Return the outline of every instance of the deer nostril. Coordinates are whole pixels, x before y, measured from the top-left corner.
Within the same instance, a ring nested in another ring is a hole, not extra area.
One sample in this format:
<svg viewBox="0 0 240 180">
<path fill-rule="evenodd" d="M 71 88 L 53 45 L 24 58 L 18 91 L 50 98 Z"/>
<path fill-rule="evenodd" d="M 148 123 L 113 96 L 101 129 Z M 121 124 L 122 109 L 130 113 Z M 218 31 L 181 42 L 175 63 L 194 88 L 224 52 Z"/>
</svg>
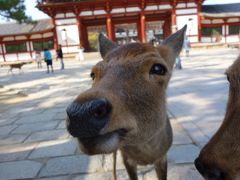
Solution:
<svg viewBox="0 0 240 180">
<path fill-rule="evenodd" d="M 83 138 L 97 136 L 101 129 L 105 127 L 109 120 L 109 116 L 111 112 L 111 107 L 112 107 L 109 101 L 105 99 L 94 99 L 82 103 L 74 102 L 67 108 L 67 112 L 68 118 L 67 116 L 66 122 L 67 128 L 71 135 L 75 137 L 79 137 Z"/>
<path fill-rule="evenodd" d="M 224 174 L 220 169 L 216 168 L 211 168 L 205 167 L 205 165 L 201 162 L 200 158 L 197 158 L 194 163 L 197 169 L 203 177 L 207 177 L 207 179 L 216 180 L 223 180 L 224 178 Z"/>
<path fill-rule="evenodd" d="M 92 101 L 91 107 L 90 109 L 90 113 L 96 118 L 101 118 L 105 116 L 109 113 L 110 109 L 110 105 L 109 105 L 108 101 L 107 101 L 104 99 L 100 99 Z"/>
<path fill-rule="evenodd" d="M 208 179 L 219 180 L 223 180 L 224 178 L 224 174 L 220 169 L 216 168 L 208 170 L 207 169 L 207 174 L 206 174 L 208 178 Z"/>
<path fill-rule="evenodd" d="M 194 162 L 196 169 L 200 172 L 198 173 L 202 174 L 204 177 L 205 171 L 204 167 L 199 158 L 198 158 L 197 159 L 196 158 Z"/>
</svg>

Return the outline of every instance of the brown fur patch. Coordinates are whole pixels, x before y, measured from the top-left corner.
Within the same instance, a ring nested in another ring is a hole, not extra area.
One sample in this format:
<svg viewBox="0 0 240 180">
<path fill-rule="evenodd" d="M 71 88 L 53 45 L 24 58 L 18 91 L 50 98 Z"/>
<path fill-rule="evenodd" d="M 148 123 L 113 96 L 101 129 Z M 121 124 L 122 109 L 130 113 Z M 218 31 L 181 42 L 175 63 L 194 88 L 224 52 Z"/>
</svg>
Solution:
<svg viewBox="0 0 240 180">
<path fill-rule="evenodd" d="M 203 165 L 207 169 L 218 169 L 223 175 L 225 180 L 234 180 L 239 178 L 240 164 L 240 143 L 239 145 L 240 139 L 240 82 L 239 84 L 240 78 L 240 56 L 231 66 L 230 66 L 226 72 L 230 84 L 229 87 L 229 95 L 226 112 L 224 119 L 222 124 L 216 133 L 201 151 L 199 156 L 199 160 Z"/>
</svg>

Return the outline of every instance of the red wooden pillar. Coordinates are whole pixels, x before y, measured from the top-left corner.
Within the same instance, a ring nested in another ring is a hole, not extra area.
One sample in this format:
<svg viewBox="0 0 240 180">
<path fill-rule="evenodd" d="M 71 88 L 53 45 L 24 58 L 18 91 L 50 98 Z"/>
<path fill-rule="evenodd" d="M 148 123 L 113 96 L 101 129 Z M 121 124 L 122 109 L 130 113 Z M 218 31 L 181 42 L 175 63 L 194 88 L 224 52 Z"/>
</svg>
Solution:
<svg viewBox="0 0 240 180">
<path fill-rule="evenodd" d="M 145 42 L 146 41 L 145 32 L 146 19 L 145 16 L 143 9 L 140 14 L 140 40 L 141 42 Z"/>
<path fill-rule="evenodd" d="M 114 36 L 113 37 L 113 32 L 112 19 L 110 14 L 107 14 L 107 35 L 110 40 L 113 40 Z"/>
<path fill-rule="evenodd" d="M 30 36 L 28 34 L 27 39 L 27 41 L 30 53 L 31 58 L 33 58 L 32 51 L 33 51 L 31 45 L 30 40 Z"/>
<path fill-rule="evenodd" d="M 141 38 L 142 40 L 141 35 L 141 26 L 140 21 L 137 21 L 137 28 L 138 40 L 141 41 L 142 41 Z"/>
<path fill-rule="evenodd" d="M 5 62 L 6 62 L 5 53 L 4 51 L 2 38 L 1 37 L 0 42 L 2 54 L 4 61 Z"/>
<path fill-rule="evenodd" d="M 227 20 L 228 19 L 224 18 L 224 35 L 225 43 L 227 43 Z"/>
<path fill-rule="evenodd" d="M 83 30 L 82 20 L 80 16 L 77 16 L 77 23 L 79 35 L 79 44 L 80 48 L 84 47 L 83 42 L 83 32 L 82 28 Z"/>
<path fill-rule="evenodd" d="M 176 3 L 177 5 L 176 0 L 173 0 L 172 3 L 172 10 L 171 19 L 171 23 L 172 33 L 176 32 L 177 29 L 176 24 Z"/>
<path fill-rule="evenodd" d="M 52 17 L 51 21 L 52 20 L 53 27 L 53 31 L 54 43 L 54 49 L 58 49 L 58 43 L 57 34 L 56 27 L 55 18 Z"/>
<path fill-rule="evenodd" d="M 197 5 L 197 9 L 198 23 L 198 42 L 201 42 L 201 36 L 202 38 L 201 29 L 201 16 L 200 16 L 202 4 L 202 0 L 198 1 L 196 1 Z"/>
<path fill-rule="evenodd" d="M 82 31 L 82 36 L 83 46 L 86 51 L 90 50 L 89 49 L 88 35 L 87 31 L 87 27 L 84 25 L 83 24 L 81 29 Z"/>
<path fill-rule="evenodd" d="M 169 21 L 170 23 L 169 19 L 166 19 L 163 25 L 163 36 L 165 40 L 170 34 L 170 26 Z"/>
</svg>

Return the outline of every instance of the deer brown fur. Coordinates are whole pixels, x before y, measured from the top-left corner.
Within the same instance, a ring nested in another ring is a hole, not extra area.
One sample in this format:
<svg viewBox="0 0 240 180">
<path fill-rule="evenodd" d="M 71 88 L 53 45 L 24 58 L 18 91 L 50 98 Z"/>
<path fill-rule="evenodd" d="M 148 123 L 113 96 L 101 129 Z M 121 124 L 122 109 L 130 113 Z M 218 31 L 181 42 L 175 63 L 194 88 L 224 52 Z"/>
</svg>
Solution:
<svg viewBox="0 0 240 180">
<path fill-rule="evenodd" d="M 154 47 L 150 44 L 134 43 L 117 47 L 117 45 L 100 34 L 99 39 L 99 47 L 103 60 L 95 65 L 92 69 L 91 76 L 93 80 L 91 88 L 79 95 L 67 109 L 67 126 L 68 130 L 73 136 L 78 138 L 80 147 L 83 152 L 90 155 L 114 152 L 120 148 L 126 169 L 131 180 L 137 180 L 137 165 L 155 164 L 158 178 L 162 180 L 167 178 L 167 161 L 166 154 L 172 143 L 172 131 L 167 114 L 166 103 L 166 89 L 171 76 L 175 59 L 182 47 L 186 26 L 183 29 L 170 36 L 158 47 Z"/>
<path fill-rule="evenodd" d="M 204 178 L 208 179 L 219 180 L 240 180 L 240 55 L 237 60 L 232 64 L 226 72 L 227 78 L 230 84 L 229 87 L 229 95 L 225 117 L 222 124 L 216 133 L 201 151 L 199 157 L 195 160 L 195 164 L 197 168 Z"/>
</svg>

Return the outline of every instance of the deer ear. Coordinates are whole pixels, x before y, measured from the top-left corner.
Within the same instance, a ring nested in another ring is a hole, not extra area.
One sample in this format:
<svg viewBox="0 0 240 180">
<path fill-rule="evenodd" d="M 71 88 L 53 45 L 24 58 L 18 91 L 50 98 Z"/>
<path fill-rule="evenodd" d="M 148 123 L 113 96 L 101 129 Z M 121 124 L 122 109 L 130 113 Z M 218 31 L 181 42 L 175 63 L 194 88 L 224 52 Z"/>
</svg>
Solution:
<svg viewBox="0 0 240 180">
<path fill-rule="evenodd" d="M 98 37 L 99 47 L 99 51 L 103 59 L 105 57 L 107 53 L 116 48 L 117 46 L 114 42 L 105 37 L 101 32 Z"/>
<path fill-rule="evenodd" d="M 184 26 L 184 27 L 175 33 L 171 35 L 165 40 L 163 41 L 163 45 L 167 46 L 171 48 L 172 48 L 174 55 L 175 59 L 178 56 L 182 48 L 184 40 L 185 34 L 187 27 L 187 25 Z"/>
</svg>

